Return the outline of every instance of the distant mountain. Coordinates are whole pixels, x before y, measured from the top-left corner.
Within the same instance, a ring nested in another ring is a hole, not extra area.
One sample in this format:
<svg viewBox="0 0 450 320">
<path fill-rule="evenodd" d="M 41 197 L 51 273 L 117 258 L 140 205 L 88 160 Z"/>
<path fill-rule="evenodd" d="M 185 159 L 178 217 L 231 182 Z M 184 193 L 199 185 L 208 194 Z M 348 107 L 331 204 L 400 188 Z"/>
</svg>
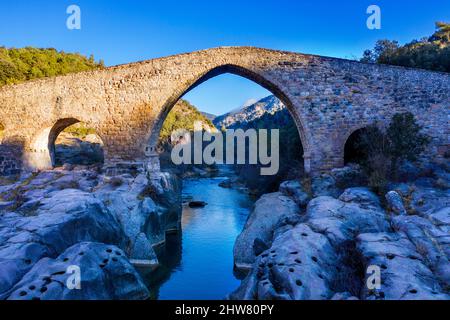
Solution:
<svg viewBox="0 0 450 320">
<path fill-rule="evenodd" d="M 201 114 L 212 122 L 215 121 L 213 120 L 217 118 L 217 116 L 216 115 L 205 112 L 201 112 Z"/>
<path fill-rule="evenodd" d="M 233 128 L 245 126 L 248 123 L 260 118 L 265 115 L 268 114 L 272 115 L 280 111 L 286 109 L 284 105 L 279 99 L 272 95 L 257 101 L 257 102 L 239 109 L 217 117 L 213 121 L 214 125 L 219 129 L 223 127 L 228 128 Z"/>
</svg>

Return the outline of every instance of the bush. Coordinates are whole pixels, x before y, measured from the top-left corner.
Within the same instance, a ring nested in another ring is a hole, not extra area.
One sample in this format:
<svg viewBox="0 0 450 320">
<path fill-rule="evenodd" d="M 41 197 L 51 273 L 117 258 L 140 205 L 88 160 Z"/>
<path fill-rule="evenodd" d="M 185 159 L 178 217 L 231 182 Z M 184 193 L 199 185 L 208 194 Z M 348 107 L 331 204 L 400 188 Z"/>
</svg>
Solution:
<svg viewBox="0 0 450 320">
<path fill-rule="evenodd" d="M 398 114 L 394 115 L 391 123 L 386 132 L 388 153 L 391 159 L 391 168 L 393 173 L 396 174 L 400 161 L 403 160 L 416 161 L 418 156 L 423 152 L 430 141 L 429 137 L 421 133 L 422 127 L 416 123 L 414 116 L 408 112 L 406 113 Z"/>
<path fill-rule="evenodd" d="M 369 186 L 379 193 L 384 193 L 389 178 L 396 179 L 399 164 L 404 160 L 415 161 L 430 141 L 429 137 L 421 133 L 422 127 L 416 123 L 413 114 L 409 113 L 395 114 L 385 133 L 375 126 L 368 127 L 363 133 L 358 143 L 358 147 L 364 150 L 365 158 L 362 163 L 365 170 L 369 178 Z"/>
</svg>

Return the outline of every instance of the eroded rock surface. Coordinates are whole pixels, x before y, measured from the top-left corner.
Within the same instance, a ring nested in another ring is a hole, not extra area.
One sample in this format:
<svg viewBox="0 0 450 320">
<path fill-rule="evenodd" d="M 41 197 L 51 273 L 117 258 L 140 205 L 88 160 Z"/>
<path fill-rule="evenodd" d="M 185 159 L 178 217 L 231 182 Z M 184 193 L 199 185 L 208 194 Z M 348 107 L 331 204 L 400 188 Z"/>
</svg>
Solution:
<svg viewBox="0 0 450 320">
<path fill-rule="evenodd" d="M 129 292 L 131 298 L 147 298 L 148 294 L 139 289 L 134 293 L 133 284 L 127 285 L 126 281 L 141 281 L 139 275 L 130 273 L 128 269 L 132 268 L 128 259 L 151 261 L 156 264 L 158 260 L 152 246 L 165 241 L 165 231 L 178 228 L 180 219 L 179 187 L 175 179 L 165 173 L 156 173 L 151 177 L 141 174 L 134 175 L 128 174 L 107 178 L 92 167 L 81 167 L 65 166 L 64 168 L 24 175 L 16 182 L 0 187 L 0 196 L 3 202 L 0 211 L 0 298 L 8 298 L 19 282 L 23 288 L 31 281 L 35 281 L 37 274 L 47 268 L 52 269 L 62 254 L 67 250 L 83 243 L 92 253 L 89 260 L 80 261 L 96 275 L 92 275 L 92 290 L 71 293 L 60 288 L 40 297 L 44 299 L 124 299 L 128 285 Z M 98 261 L 99 246 L 108 246 L 120 248 L 121 256 L 117 269 L 112 270 L 109 276 L 104 268 L 91 269 Z M 109 285 L 109 277 L 123 277 L 123 289 Z M 105 292 L 100 290 L 100 286 L 106 286 Z M 121 275 L 120 268 L 127 272 Z"/>
<path fill-rule="evenodd" d="M 234 248 L 235 264 L 240 268 L 244 269 L 250 266 L 255 260 L 254 246 L 256 238 L 268 245 L 272 244 L 274 227 L 279 224 L 283 219 L 294 218 L 299 215 L 299 211 L 298 207 L 292 199 L 278 192 L 264 195 L 255 203 L 254 211 L 250 214 L 243 232 L 237 238 Z"/>
<path fill-rule="evenodd" d="M 9 292 L 8 300 L 128 300 L 143 300 L 149 298 L 149 293 L 140 276 L 129 262 L 124 252 L 116 246 L 97 243 L 83 242 L 69 248 L 56 258 L 42 258 Z M 78 287 L 75 279 L 70 278 L 74 273 L 70 270 L 71 265 L 79 267 L 80 283 Z"/>
<path fill-rule="evenodd" d="M 444 189 L 448 176 L 441 171 L 434 179 L 420 177 L 416 180 L 394 185 L 384 200 L 365 187 L 351 187 L 338 194 L 335 174 L 322 175 L 313 180 L 312 188 L 316 197 L 309 202 L 305 214 L 298 214 L 299 204 L 295 190 L 299 190 L 299 186 L 291 182 L 283 183 L 283 194 L 295 201 L 298 207 L 292 211 L 299 218 L 289 219 L 289 223 L 272 223 L 274 216 L 265 226 L 264 233 L 274 235 L 270 247 L 257 253 L 251 269 L 239 288 L 228 297 L 232 299 L 331 299 L 335 300 L 360 299 L 450 299 L 450 203 L 449 189 Z M 377 289 L 367 285 L 372 280 L 370 271 L 372 267 L 379 268 L 381 277 L 381 286 Z M 353 170 L 341 170 L 340 179 Z M 241 252 L 235 250 L 235 260 L 239 262 Z M 248 224 L 242 235 L 250 233 Z M 290 217 L 289 212 L 284 212 L 284 216 Z M 267 204 L 266 210 L 270 211 L 271 206 Z M 260 219 L 257 225 L 264 225 Z M 344 183 L 353 184 L 348 179 Z"/>
</svg>

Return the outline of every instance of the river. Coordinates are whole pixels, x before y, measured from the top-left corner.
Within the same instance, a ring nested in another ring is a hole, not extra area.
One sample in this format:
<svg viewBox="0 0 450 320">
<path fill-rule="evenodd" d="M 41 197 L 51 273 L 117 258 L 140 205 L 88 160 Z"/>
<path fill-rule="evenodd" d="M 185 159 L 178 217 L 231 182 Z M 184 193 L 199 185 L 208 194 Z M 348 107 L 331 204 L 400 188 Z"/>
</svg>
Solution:
<svg viewBox="0 0 450 320">
<path fill-rule="evenodd" d="M 246 193 L 235 189 L 227 189 L 219 187 L 219 183 L 227 178 L 226 177 L 184 179 L 183 184 L 183 197 L 182 230 L 181 235 L 169 237 L 165 246 L 159 257 L 162 265 L 156 273 L 152 275 L 152 281 L 149 285 L 154 299 L 167 300 L 177 300 L 188 299 L 199 300 L 222 299 L 237 288 L 241 282 L 233 274 L 233 248 L 236 238 L 242 230 L 254 202 Z M 190 208 L 188 204 L 192 200 L 207 202 L 207 207 L 195 209 Z"/>
</svg>

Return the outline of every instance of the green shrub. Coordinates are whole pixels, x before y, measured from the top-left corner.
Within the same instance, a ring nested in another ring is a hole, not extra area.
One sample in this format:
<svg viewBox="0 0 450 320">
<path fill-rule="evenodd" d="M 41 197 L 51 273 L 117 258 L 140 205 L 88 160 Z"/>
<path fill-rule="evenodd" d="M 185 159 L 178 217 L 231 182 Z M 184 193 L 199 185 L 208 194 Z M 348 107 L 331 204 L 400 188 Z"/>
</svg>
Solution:
<svg viewBox="0 0 450 320">
<path fill-rule="evenodd" d="M 415 161 L 419 155 L 423 152 L 430 141 L 429 137 L 421 133 L 422 128 L 416 121 L 414 117 L 411 113 L 408 112 L 394 115 L 391 123 L 387 130 L 386 135 L 388 143 L 387 146 L 388 147 L 387 151 L 391 159 L 391 169 L 395 175 L 398 169 L 398 164 L 403 160 Z"/>
<path fill-rule="evenodd" d="M 382 132 L 377 126 L 369 126 L 362 134 L 358 143 L 358 147 L 362 149 L 365 155 L 362 164 L 369 178 L 369 186 L 380 194 L 384 193 L 388 181 L 397 178 L 398 165 L 404 160 L 415 161 L 430 141 L 429 137 L 421 133 L 422 127 L 416 123 L 414 116 L 408 112 L 407 113 L 395 114 L 386 132 Z"/>
</svg>

